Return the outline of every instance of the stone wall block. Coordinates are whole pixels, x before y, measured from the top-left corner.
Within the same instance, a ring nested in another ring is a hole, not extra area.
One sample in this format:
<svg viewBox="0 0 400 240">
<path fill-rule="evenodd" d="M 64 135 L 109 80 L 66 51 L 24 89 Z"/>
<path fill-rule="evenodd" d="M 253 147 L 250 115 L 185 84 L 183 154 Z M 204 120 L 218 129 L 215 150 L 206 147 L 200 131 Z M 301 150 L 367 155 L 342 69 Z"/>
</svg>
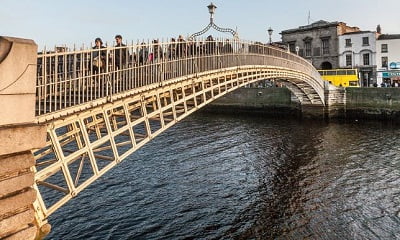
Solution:
<svg viewBox="0 0 400 240">
<path fill-rule="evenodd" d="M 16 172 L 19 172 L 28 170 L 32 166 L 35 164 L 34 158 L 33 157 L 31 151 L 28 151 L 17 154 L 11 155 L 0 156 L 0 178 L 4 178 L 3 176 L 7 175 L 11 175 Z"/>
<path fill-rule="evenodd" d="M 0 199 L 8 195 L 18 192 L 22 189 L 28 188 L 34 185 L 34 173 L 30 172 L 28 172 L 28 173 L 14 177 L 10 178 L 0 181 Z"/>
<path fill-rule="evenodd" d="M 36 237 L 37 228 L 36 226 L 32 226 L 12 235 L 5 238 L 3 239 L 6 240 L 34 240 Z"/>
<path fill-rule="evenodd" d="M 10 37 L 0 36 L 0 47 L 0 56 L 2 56 L 0 59 L 0 90 L 2 90 L 0 94 L 35 94 L 36 78 L 37 50 L 37 46 L 33 40 L 14 38 Z"/>
<path fill-rule="evenodd" d="M 0 36 L 0 101 L 1 105 L 0 118 L 0 126 L 12 124 L 14 125 L 26 123 L 33 123 L 35 120 L 35 101 L 36 83 L 37 61 L 37 45 L 31 40 Z"/>
<path fill-rule="evenodd" d="M 14 196 L 9 197 L 2 199 L 0 199 L 0 219 L 6 217 L 8 217 L 26 208 L 26 209 L 31 207 L 33 203 L 36 199 L 36 191 L 32 188 L 30 188 L 26 191 L 21 193 Z"/>
<path fill-rule="evenodd" d="M 14 127 L 0 127 L 0 156 L 3 155 L 15 153 L 22 152 L 33 149 L 38 149 L 45 146 L 46 142 L 46 126 L 42 125 L 35 125 L 31 124 L 33 125 L 29 125 Z"/>
<path fill-rule="evenodd" d="M 25 211 L 2 220 L 0 220 L 0 239 L 5 238 L 3 237 L 9 236 L 27 228 L 31 226 L 30 225 L 26 223 L 30 223 L 34 221 L 34 214 L 35 214 L 33 209 L 28 209 L 30 210 Z"/>
</svg>

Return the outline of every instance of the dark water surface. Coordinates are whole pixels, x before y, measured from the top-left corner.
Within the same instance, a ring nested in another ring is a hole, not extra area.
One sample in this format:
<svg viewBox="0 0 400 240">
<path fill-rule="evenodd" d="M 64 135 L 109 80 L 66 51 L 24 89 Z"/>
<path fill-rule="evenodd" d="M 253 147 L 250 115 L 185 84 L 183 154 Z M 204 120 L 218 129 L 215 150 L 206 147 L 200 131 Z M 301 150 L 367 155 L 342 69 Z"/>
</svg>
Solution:
<svg viewBox="0 0 400 240">
<path fill-rule="evenodd" d="M 357 123 L 348 124 L 311 122 L 296 120 L 208 115 L 203 113 L 194 115 L 176 125 L 144 146 L 51 216 L 52 231 L 47 239 L 400 239 L 400 127 L 377 123 Z"/>
</svg>

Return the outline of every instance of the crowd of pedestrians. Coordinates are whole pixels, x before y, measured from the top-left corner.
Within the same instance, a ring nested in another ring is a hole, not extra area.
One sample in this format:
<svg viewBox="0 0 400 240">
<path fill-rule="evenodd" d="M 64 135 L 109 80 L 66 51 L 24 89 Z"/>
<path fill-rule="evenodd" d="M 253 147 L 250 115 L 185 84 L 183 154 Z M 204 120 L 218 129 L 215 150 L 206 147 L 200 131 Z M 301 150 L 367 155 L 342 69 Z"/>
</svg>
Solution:
<svg viewBox="0 0 400 240">
<path fill-rule="evenodd" d="M 113 78 L 120 78 L 115 74 L 122 74 L 125 70 L 144 66 L 149 65 L 146 69 L 152 66 L 158 66 L 163 62 L 171 62 L 163 67 L 168 69 L 162 69 L 163 73 L 175 71 L 178 68 L 184 69 L 195 68 L 191 65 L 197 64 L 195 71 L 203 70 L 209 68 L 214 62 L 203 59 L 201 61 L 201 56 L 220 55 L 228 55 L 235 52 L 241 52 L 245 48 L 243 44 L 233 43 L 228 39 L 221 40 L 215 39 L 210 35 L 205 39 L 195 41 L 191 38 L 185 39 L 181 34 L 176 38 L 171 38 L 169 42 L 160 42 L 157 38 L 149 42 L 144 42 L 128 45 L 124 44 L 122 35 L 118 34 L 114 36 L 115 42 L 111 47 L 104 44 L 100 37 L 95 38 L 94 44 L 90 50 L 84 50 L 76 52 L 68 52 L 66 48 L 57 48 L 55 54 L 51 55 L 42 53 L 38 54 L 38 78 L 54 75 L 58 78 L 63 78 L 67 79 L 93 75 L 105 76 L 106 73 L 114 73 Z M 246 46 L 247 51 L 251 51 L 252 47 Z M 180 60 L 187 58 L 186 63 Z M 191 69 L 187 71 L 193 72 L 195 69 Z M 135 74 L 139 74 L 137 70 Z M 153 69 L 151 71 L 158 71 Z"/>
<path fill-rule="evenodd" d="M 98 72 L 104 70 L 106 66 L 112 66 L 113 69 L 122 69 L 131 64 L 137 64 L 139 65 L 155 63 L 165 60 L 171 60 L 186 57 L 199 56 L 204 55 L 233 53 L 233 48 L 229 40 L 221 41 L 216 41 L 210 34 L 204 42 L 196 42 L 191 39 L 185 40 L 181 34 L 177 39 L 173 38 L 167 43 L 160 44 L 158 39 L 153 40 L 151 43 L 147 44 L 143 42 L 135 47 L 125 45 L 122 40 L 122 36 L 118 34 L 115 37 L 115 43 L 116 43 L 112 49 L 107 51 L 107 49 L 103 44 L 101 38 L 96 38 L 93 48 L 90 61 L 92 65 L 93 72 Z"/>
</svg>

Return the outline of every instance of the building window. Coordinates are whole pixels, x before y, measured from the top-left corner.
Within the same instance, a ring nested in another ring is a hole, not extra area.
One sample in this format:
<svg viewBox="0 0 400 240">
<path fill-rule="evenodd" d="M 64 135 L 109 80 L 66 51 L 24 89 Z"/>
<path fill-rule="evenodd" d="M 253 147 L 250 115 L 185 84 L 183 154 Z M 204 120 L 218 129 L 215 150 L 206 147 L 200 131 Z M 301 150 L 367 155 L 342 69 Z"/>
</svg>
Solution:
<svg viewBox="0 0 400 240">
<path fill-rule="evenodd" d="M 313 49 L 313 56 L 320 56 L 320 53 L 321 51 L 319 47 L 317 47 Z"/>
<path fill-rule="evenodd" d="M 352 66 L 352 55 L 350 54 L 346 54 L 346 66 Z"/>
<path fill-rule="evenodd" d="M 299 49 L 299 55 L 302 57 L 304 57 L 304 49 Z"/>
<path fill-rule="evenodd" d="M 365 46 L 369 45 L 369 37 L 363 37 L 362 40 L 363 46 Z"/>
<path fill-rule="evenodd" d="M 289 42 L 289 48 L 290 52 L 295 53 L 296 53 L 295 47 L 295 43 L 297 42 Z"/>
<path fill-rule="evenodd" d="M 311 42 L 305 42 L 305 55 L 306 57 L 311 56 Z"/>
<path fill-rule="evenodd" d="M 382 57 L 381 61 L 382 59 L 382 68 L 387 68 L 388 66 L 388 57 Z"/>
<path fill-rule="evenodd" d="M 363 64 L 366 65 L 370 65 L 370 54 L 368 53 L 364 54 L 363 55 Z"/>
<path fill-rule="evenodd" d="M 345 39 L 345 47 L 351 47 L 352 46 L 351 39 Z"/>
<path fill-rule="evenodd" d="M 383 53 L 387 53 L 388 51 L 388 45 L 386 44 L 382 44 L 381 47 L 381 52 Z"/>
<path fill-rule="evenodd" d="M 325 54 L 329 54 L 329 39 L 322 39 L 322 53 Z"/>
</svg>

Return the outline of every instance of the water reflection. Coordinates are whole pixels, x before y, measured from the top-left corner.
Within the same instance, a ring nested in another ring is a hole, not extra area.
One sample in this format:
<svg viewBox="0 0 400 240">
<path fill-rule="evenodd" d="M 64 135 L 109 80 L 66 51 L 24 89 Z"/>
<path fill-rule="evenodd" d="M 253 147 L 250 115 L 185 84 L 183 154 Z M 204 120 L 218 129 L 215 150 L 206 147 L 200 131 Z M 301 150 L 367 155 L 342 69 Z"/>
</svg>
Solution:
<svg viewBox="0 0 400 240">
<path fill-rule="evenodd" d="M 51 217 L 53 230 L 48 239 L 396 239 L 400 239 L 400 175 L 399 128 L 374 124 L 339 124 L 291 120 L 238 117 L 196 114 L 175 126 L 142 148 Z"/>
</svg>

